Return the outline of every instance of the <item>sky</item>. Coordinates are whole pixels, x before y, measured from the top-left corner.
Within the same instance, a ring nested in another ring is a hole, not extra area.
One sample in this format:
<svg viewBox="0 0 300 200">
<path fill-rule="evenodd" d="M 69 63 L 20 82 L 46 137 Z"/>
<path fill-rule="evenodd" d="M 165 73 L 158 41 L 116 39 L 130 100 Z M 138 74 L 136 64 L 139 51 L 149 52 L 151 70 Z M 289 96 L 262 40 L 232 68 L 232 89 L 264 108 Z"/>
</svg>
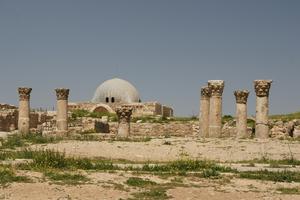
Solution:
<svg viewBox="0 0 300 200">
<path fill-rule="evenodd" d="M 173 107 L 176 116 L 190 116 L 199 114 L 200 88 L 206 85 L 208 80 L 218 79 L 225 80 L 225 87 L 223 97 L 223 114 L 235 114 L 235 99 L 232 91 L 239 89 L 247 89 L 251 92 L 248 101 L 248 111 L 251 115 L 255 114 L 255 93 L 253 87 L 253 79 L 273 79 L 270 94 L 270 114 L 300 112 L 300 1 L 296 0 L 129 0 L 22 0 L 0 0 L 0 102 L 18 105 L 17 87 L 24 86 L 32 87 L 31 108 L 51 108 L 56 105 L 55 87 L 70 87 L 70 101 L 74 102 L 91 100 L 98 85 L 108 79 L 117 77 L 130 81 L 139 91 L 142 101 L 157 101 Z"/>
</svg>

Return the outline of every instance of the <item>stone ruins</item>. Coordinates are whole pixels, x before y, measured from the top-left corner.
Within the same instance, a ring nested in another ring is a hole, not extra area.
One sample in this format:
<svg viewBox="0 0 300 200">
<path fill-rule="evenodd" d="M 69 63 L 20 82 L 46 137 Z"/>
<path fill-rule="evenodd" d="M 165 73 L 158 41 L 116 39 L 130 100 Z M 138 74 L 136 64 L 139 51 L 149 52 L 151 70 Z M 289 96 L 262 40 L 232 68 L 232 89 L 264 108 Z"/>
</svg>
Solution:
<svg viewBox="0 0 300 200">
<path fill-rule="evenodd" d="M 91 112 L 100 112 L 115 113 L 117 108 L 124 105 L 132 107 L 132 115 L 136 117 L 141 116 L 155 116 L 160 115 L 164 117 L 173 117 L 173 109 L 156 101 L 150 102 L 142 102 L 138 91 L 132 84 L 127 81 L 118 78 L 114 78 L 106 81 L 99 86 L 95 92 L 94 96 L 91 101 L 85 102 L 73 102 L 68 104 L 70 110 L 76 110 L 80 109 L 87 110 Z"/>
<path fill-rule="evenodd" d="M 132 108 L 128 107 L 118 107 L 116 110 L 116 111 L 118 118 L 118 128 L 117 137 L 125 137 L 125 138 L 129 136 L 130 134 L 130 124 L 132 112 Z"/>
<path fill-rule="evenodd" d="M 247 102 L 249 94 L 249 90 L 237 90 L 233 92 L 236 102 L 236 113 L 235 118 L 226 122 L 222 121 L 222 97 L 225 85 L 224 80 L 209 80 L 206 86 L 201 88 L 199 121 L 192 120 L 188 121 L 172 121 L 173 109 L 155 102 L 142 103 L 136 89 L 127 81 L 125 86 L 119 83 L 125 83 L 120 79 L 113 79 L 98 87 L 92 102 L 74 103 L 68 103 L 70 90 L 66 88 L 59 88 L 55 89 L 57 102 L 57 111 L 30 110 L 30 95 L 33 88 L 22 87 L 18 88 L 19 100 L 19 107 L 7 104 L 0 104 L 0 131 L 8 132 L 17 131 L 21 134 L 27 134 L 31 132 L 40 132 L 47 135 L 52 134 L 63 136 L 68 134 L 86 132 L 111 134 L 120 137 L 128 137 L 132 135 L 150 136 L 159 135 L 174 135 L 178 136 L 197 135 L 201 137 L 208 138 L 228 137 L 245 138 L 256 137 L 254 138 L 264 139 L 272 137 L 291 137 L 300 135 L 300 121 L 280 122 L 272 122 L 269 118 L 269 94 L 272 80 L 254 80 L 254 86 L 256 97 L 256 113 L 255 118 L 249 117 L 247 111 Z M 95 118 L 88 116 L 72 117 L 75 110 L 83 110 L 94 113 L 103 113 L 102 117 Z M 151 116 L 154 122 L 142 122 L 142 120 L 132 120 L 139 116 L 146 117 Z M 169 123 L 158 123 L 154 120 L 160 117 L 169 119 Z M 114 121 L 111 114 L 115 114 L 117 118 Z M 254 126 L 249 125 L 249 120 L 253 122 Z"/>
<path fill-rule="evenodd" d="M 249 95 L 249 91 L 245 90 L 238 90 L 234 92 L 234 94 L 236 98 L 236 119 L 237 137 L 240 138 L 248 138 L 251 136 L 248 134 L 247 127 L 247 100 Z"/>
</svg>

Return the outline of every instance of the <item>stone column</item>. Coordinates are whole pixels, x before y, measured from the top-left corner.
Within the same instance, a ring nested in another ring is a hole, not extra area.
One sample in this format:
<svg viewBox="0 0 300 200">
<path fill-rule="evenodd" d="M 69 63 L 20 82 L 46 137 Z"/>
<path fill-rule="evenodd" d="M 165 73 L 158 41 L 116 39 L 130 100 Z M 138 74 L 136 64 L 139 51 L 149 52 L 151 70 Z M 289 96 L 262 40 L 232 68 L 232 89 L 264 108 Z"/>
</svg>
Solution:
<svg viewBox="0 0 300 200">
<path fill-rule="evenodd" d="M 29 88 L 22 87 L 18 88 L 19 98 L 19 105 L 18 124 L 18 128 L 20 133 L 23 134 L 28 134 L 30 131 L 30 94 L 32 90 L 32 88 Z"/>
<path fill-rule="evenodd" d="M 130 123 L 132 112 L 132 108 L 128 107 L 118 107 L 116 110 L 116 111 L 118 118 L 118 130 L 117 137 L 128 137 L 130 134 Z"/>
<path fill-rule="evenodd" d="M 254 86 L 256 94 L 256 120 L 255 135 L 257 138 L 261 138 L 264 139 L 269 137 L 269 127 L 268 123 L 269 105 L 269 91 L 271 86 L 272 80 L 255 80 L 254 82 Z"/>
<path fill-rule="evenodd" d="M 209 137 L 219 137 L 221 136 L 222 126 L 222 96 L 224 88 L 224 81 L 222 80 L 212 80 L 208 81 L 208 86 L 211 92 L 210 104 L 209 123 Z"/>
<path fill-rule="evenodd" d="M 200 122 L 200 136 L 203 137 L 209 137 L 209 118 L 210 102 L 210 98 L 211 94 L 210 90 L 208 86 L 201 88 L 201 94 L 200 111 L 200 118 L 199 116 Z"/>
<path fill-rule="evenodd" d="M 249 95 L 249 91 L 245 90 L 237 90 L 239 91 L 235 91 L 234 93 L 236 100 L 236 121 L 237 137 L 240 138 L 249 138 L 248 132 L 247 129 L 247 100 Z"/>
<path fill-rule="evenodd" d="M 63 134 L 67 133 L 68 129 L 68 103 L 69 89 L 63 88 L 58 88 L 54 91 L 56 91 L 57 101 L 57 111 L 56 122 L 57 130 L 59 134 Z"/>
</svg>

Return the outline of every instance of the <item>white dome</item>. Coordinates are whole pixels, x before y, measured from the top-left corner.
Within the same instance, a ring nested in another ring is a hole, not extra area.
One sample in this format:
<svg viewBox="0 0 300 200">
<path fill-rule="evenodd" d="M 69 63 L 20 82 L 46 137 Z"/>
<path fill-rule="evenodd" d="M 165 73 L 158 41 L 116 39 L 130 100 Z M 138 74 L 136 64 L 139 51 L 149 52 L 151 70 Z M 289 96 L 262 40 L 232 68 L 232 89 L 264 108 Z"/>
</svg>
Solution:
<svg viewBox="0 0 300 200">
<path fill-rule="evenodd" d="M 139 102 L 140 100 L 139 94 L 137 90 L 132 84 L 127 81 L 118 78 L 114 78 L 106 81 L 99 86 L 96 91 L 92 100 L 93 103 L 130 103 Z"/>
</svg>

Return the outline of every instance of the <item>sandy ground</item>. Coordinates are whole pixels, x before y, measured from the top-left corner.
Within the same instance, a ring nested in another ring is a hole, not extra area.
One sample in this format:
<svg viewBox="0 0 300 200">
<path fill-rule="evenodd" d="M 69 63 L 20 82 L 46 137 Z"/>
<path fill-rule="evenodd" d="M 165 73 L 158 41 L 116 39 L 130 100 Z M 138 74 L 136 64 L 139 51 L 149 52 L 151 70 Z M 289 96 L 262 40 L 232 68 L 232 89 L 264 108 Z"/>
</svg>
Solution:
<svg viewBox="0 0 300 200">
<path fill-rule="evenodd" d="M 148 142 L 125 142 L 115 141 L 111 142 L 107 141 L 65 141 L 57 144 L 37 145 L 32 148 L 42 148 L 52 149 L 67 153 L 69 155 L 87 157 L 102 157 L 116 159 L 123 159 L 135 161 L 168 161 L 177 160 L 183 157 L 212 160 L 224 162 L 225 161 L 232 161 L 251 160 L 256 158 L 261 159 L 261 158 L 278 159 L 289 158 L 292 156 L 296 159 L 300 159 L 300 142 L 295 142 L 276 140 L 246 140 L 224 139 L 199 139 L 190 137 L 192 138 L 179 138 L 153 139 Z M 165 141 L 170 142 L 171 145 L 164 145 Z"/>
<path fill-rule="evenodd" d="M 110 199 L 125 199 L 132 198 L 132 194 L 140 191 L 140 189 L 126 185 L 126 180 L 130 177 L 134 177 L 138 176 L 144 179 L 148 179 L 157 183 L 162 184 L 170 182 L 171 178 L 167 179 L 163 179 L 157 176 L 151 175 L 139 175 L 127 173 L 116 173 L 112 174 L 108 173 L 89 173 L 88 176 L 91 180 L 85 184 L 72 186 L 68 185 L 62 185 L 49 182 L 47 180 L 43 179 L 41 174 L 36 172 L 30 175 L 36 179 L 33 183 L 14 183 L 9 186 L 0 189 L 0 199 L 15 200 L 39 200 L 43 199 L 56 200 L 66 200 L 75 199 L 79 200 L 83 199 L 88 200 L 97 199 L 101 200 Z M 184 186 L 180 187 L 173 187 L 166 192 L 170 199 L 181 200 L 228 200 L 300 200 L 300 195 L 291 195 L 281 194 L 275 190 L 276 188 L 283 187 L 300 187 L 300 183 L 276 183 L 264 181 L 260 181 L 240 179 L 235 178 L 228 180 L 224 183 L 224 180 L 217 180 L 203 179 L 195 177 L 188 177 L 183 179 Z M 123 185 L 123 188 L 116 187 L 116 185 Z M 27 175 L 32 172 L 26 172 Z"/>
<path fill-rule="evenodd" d="M 67 153 L 69 155 L 94 158 L 101 157 L 115 159 L 124 159 L 134 161 L 170 161 L 182 158 L 191 158 L 215 160 L 223 162 L 258 159 L 264 158 L 279 159 L 289 158 L 292 156 L 297 159 L 300 159 L 300 142 L 296 141 L 295 142 L 274 140 L 263 140 L 265 141 L 251 140 L 217 139 L 200 139 L 189 137 L 191 138 L 175 138 L 153 139 L 148 142 L 94 141 L 63 141 L 57 144 L 35 145 L 31 148 L 43 148 L 52 149 Z M 126 180 L 130 177 L 138 176 L 144 179 L 149 179 L 159 184 L 172 183 L 172 176 L 166 179 L 159 176 L 140 174 L 134 174 L 122 171 L 114 173 L 102 172 L 89 172 L 81 171 L 91 180 L 86 183 L 79 185 L 68 185 L 55 183 L 50 181 L 38 172 L 18 171 L 18 173 L 29 176 L 33 181 L 30 183 L 13 183 L 6 187 L 0 188 L 0 199 L 19 200 L 38 200 L 42 199 L 57 200 L 83 199 L 84 200 L 97 199 L 101 200 L 108 199 L 125 199 L 132 198 L 134 193 L 142 191 L 141 189 L 126 185 Z M 292 195 L 282 194 L 276 190 L 281 187 L 288 188 L 300 188 L 300 183 L 277 183 L 266 181 L 251 180 L 234 178 L 215 180 L 193 177 L 180 177 L 183 185 L 170 187 L 166 192 L 171 199 L 182 200 L 256 200 L 300 200 L 300 195 Z M 242 164 L 235 164 L 239 170 L 243 170 Z M 256 165 L 262 169 L 266 166 L 260 165 Z M 293 168 L 293 170 L 298 170 L 298 168 Z"/>
</svg>

